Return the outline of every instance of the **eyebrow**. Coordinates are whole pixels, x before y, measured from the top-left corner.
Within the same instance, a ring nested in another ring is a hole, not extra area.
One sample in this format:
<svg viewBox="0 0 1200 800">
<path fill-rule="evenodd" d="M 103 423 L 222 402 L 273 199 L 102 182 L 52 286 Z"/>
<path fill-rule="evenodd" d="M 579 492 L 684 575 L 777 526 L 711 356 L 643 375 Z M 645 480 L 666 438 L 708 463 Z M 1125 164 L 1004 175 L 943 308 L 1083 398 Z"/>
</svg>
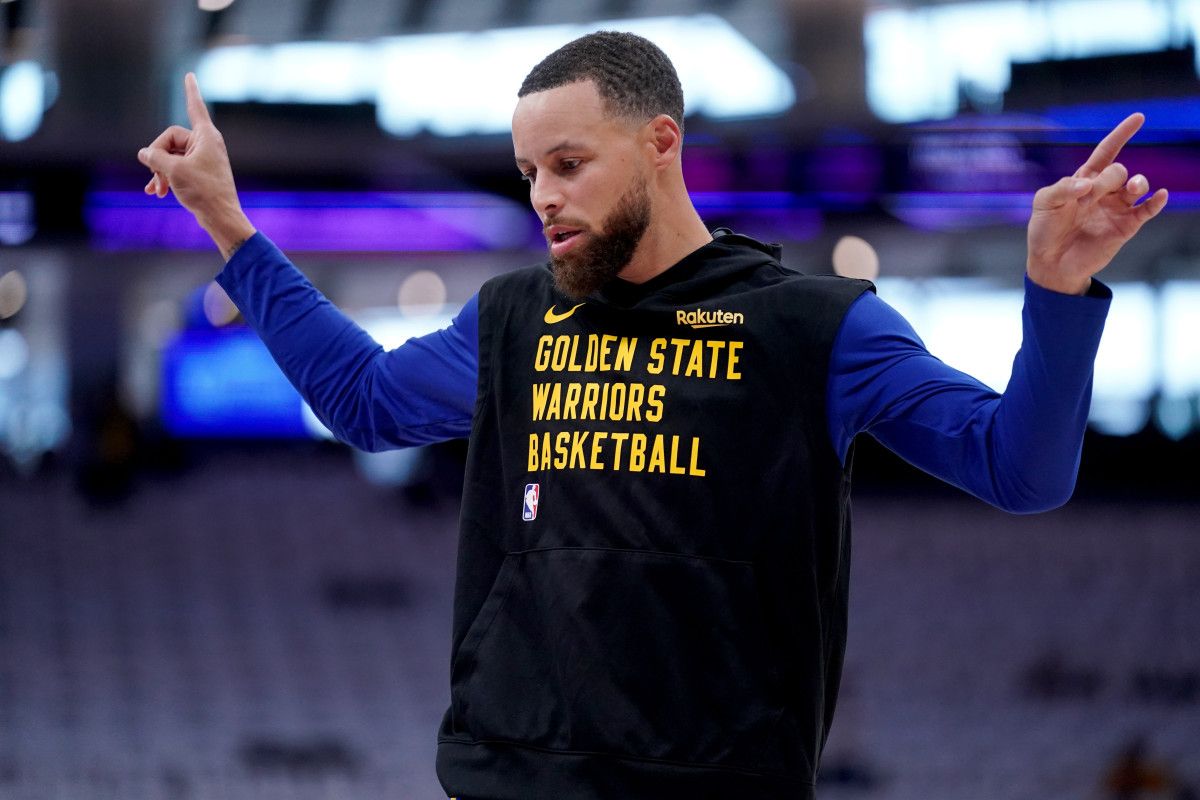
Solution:
<svg viewBox="0 0 1200 800">
<path fill-rule="evenodd" d="M 567 140 L 565 140 L 545 151 L 544 156 L 548 156 L 563 150 L 580 149 L 583 145 Z M 517 157 L 515 161 L 517 165 L 523 165 L 532 163 L 527 159 Z"/>
</svg>

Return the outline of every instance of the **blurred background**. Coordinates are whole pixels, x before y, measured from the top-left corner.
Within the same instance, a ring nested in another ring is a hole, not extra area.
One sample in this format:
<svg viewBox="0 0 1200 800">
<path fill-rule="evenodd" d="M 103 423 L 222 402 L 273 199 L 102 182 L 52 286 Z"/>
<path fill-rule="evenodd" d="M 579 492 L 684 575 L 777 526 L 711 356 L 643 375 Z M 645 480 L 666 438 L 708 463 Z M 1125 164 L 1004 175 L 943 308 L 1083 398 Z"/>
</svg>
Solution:
<svg viewBox="0 0 1200 800">
<path fill-rule="evenodd" d="M 1076 498 L 1062 510 L 1034 517 L 1009 516 L 934 482 L 862 436 L 858 452 L 850 635 L 842 697 L 821 773 L 821 798 L 1195 798 L 1200 790 L 1200 406 L 1200 0 L 574 0 L 199 0 L 7 0 L 0 3 L 0 798 L 421 798 L 442 796 L 433 769 L 436 727 L 448 702 L 449 627 L 464 443 L 367 456 L 330 441 L 213 280 L 222 263 L 212 244 L 174 199 L 146 198 L 135 152 L 183 114 L 182 74 L 194 69 L 228 145 L 247 213 L 336 302 L 389 347 L 443 325 L 488 276 L 544 259 L 544 242 L 513 163 L 507 127 L 521 77 L 558 44 L 600 27 L 639 31 L 662 45 L 679 68 L 688 104 L 686 179 L 705 221 L 785 245 L 786 263 L 807 273 L 878 274 L 879 294 L 907 316 L 935 354 L 1003 390 L 1019 340 L 1025 228 L 1033 191 L 1075 170 L 1099 138 L 1133 109 L 1149 120 L 1121 161 L 1172 192 L 1170 206 L 1102 274 L 1116 293 L 1096 368 L 1093 408 Z"/>
</svg>

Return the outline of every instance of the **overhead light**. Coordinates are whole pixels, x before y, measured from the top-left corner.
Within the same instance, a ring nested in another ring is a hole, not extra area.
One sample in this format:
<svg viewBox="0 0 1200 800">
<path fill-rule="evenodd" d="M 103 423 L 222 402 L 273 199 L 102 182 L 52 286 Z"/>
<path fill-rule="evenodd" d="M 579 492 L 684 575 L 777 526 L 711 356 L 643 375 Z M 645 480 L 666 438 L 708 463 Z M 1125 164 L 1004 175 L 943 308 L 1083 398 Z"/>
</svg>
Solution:
<svg viewBox="0 0 1200 800">
<path fill-rule="evenodd" d="M 599 30 L 623 30 L 642 35 L 658 44 L 671 58 L 680 77 L 689 114 L 699 113 L 713 119 L 740 119 L 782 114 L 796 102 L 795 88 L 786 74 L 724 19 L 710 14 L 687 16 L 601 21 L 585 25 L 541 26 L 458 33 L 430 34 L 383 38 L 364 43 L 303 42 L 274 45 L 234 45 L 215 48 L 202 55 L 195 71 L 207 99 L 218 102 L 272 102 L 328 104 L 375 103 L 380 127 L 395 136 L 412 136 L 424 129 L 441 136 L 508 132 L 520 82 L 537 59 L 575 38 Z"/>
<path fill-rule="evenodd" d="M 424 269 L 415 271 L 404 279 L 398 290 L 398 307 L 402 313 L 411 316 L 440 313 L 445 305 L 447 294 L 447 288 L 441 276 L 433 270 Z"/>
<path fill-rule="evenodd" d="M 20 271 L 12 270 L 0 276 L 0 320 L 15 316 L 25 305 L 28 293 L 26 280 Z"/>
<path fill-rule="evenodd" d="M 961 95 L 965 90 L 987 102 L 999 101 L 1010 86 L 1012 64 L 1163 51 L 1200 40 L 1200 0 L 1177 0 L 1168 4 L 1154 0 L 1046 0 L 1034 4 L 1023 0 L 989 0 L 909 7 L 889 5 L 869 11 L 864 21 L 864 37 L 867 59 L 866 77 L 868 101 L 875 114 L 887 122 L 904 123 L 952 117 L 958 112 Z"/>
<path fill-rule="evenodd" d="M 835 273 L 839 276 L 873 281 L 878 278 L 880 269 L 879 257 L 873 246 L 863 238 L 855 236 L 844 236 L 837 243 L 832 254 L 832 259 Z"/>
<path fill-rule="evenodd" d="M 1163 375 L 1162 379 L 1162 395 L 1177 399 L 1192 399 L 1200 396 L 1200 281 L 1169 281 L 1161 287 L 1161 305 L 1155 316 L 1161 326 Z"/>
<path fill-rule="evenodd" d="M 29 347 L 26 340 L 19 330 L 10 328 L 8 329 L 0 329 L 0 381 L 8 380 L 20 374 L 29 362 Z"/>
<path fill-rule="evenodd" d="M 19 61 L 0 71 L 0 138 L 13 142 L 23 140 L 31 136 L 40 126 L 46 103 L 45 80 L 40 66 L 33 61 Z"/>
</svg>

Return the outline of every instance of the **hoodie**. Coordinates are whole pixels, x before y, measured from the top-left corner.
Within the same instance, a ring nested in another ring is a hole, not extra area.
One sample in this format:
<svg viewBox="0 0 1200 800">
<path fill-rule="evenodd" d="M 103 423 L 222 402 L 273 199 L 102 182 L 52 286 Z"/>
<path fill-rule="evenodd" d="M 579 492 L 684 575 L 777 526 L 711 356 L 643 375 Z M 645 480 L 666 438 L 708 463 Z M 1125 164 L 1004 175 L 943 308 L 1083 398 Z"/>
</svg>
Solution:
<svg viewBox="0 0 1200 800">
<path fill-rule="evenodd" d="M 448 795 L 497 800 L 633 798 L 811 798 L 819 756 L 832 719 L 846 639 L 850 522 L 848 502 L 852 456 L 842 462 L 829 440 L 825 404 L 831 347 L 846 309 L 871 284 L 834 277 L 807 277 L 780 266 L 777 248 L 726 233 L 644 284 L 615 281 L 579 304 L 557 293 L 546 265 L 513 272 L 491 280 L 480 290 L 478 386 L 464 491 L 452 641 L 451 702 L 439 732 L 437 772 Z"/>
</svg>

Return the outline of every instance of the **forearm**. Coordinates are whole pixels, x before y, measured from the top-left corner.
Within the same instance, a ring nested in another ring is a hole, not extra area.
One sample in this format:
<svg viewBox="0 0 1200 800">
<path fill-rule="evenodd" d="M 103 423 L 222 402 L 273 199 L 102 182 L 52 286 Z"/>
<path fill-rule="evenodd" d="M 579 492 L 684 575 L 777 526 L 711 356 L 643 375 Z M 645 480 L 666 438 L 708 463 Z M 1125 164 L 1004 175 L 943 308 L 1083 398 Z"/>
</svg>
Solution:
<svg viewBox="0 0 1200 800">
<path fill-rule="evenodd" d="M 842 455 L 856 432 L 867 431 L 910 463 L 997 506 L 1013 512 L 1041 511 L 1063 504 L 1073 490 L 1090 399 L 1092 367 L 1109 302 L 1104 297 L 1068 297 L 1027 285 L 1023 317 L 1024 341 L 1003 396 L 930 355 L 906 321 L 875 297 L 844 322 L 830 375 L 831 434 Z M 1093 294 L 1108 295 L 1099 283 Z"/>
<path fill-rule="evenodd" d="M 337 438 L 367 451 L 416 445 L 466 435 L 474 399 L 474 365 L 467 353 L 446 353 L 441 339 L 413 340 L 389 353 L 335 307 L 262 235 L 255 235 L 240 247 L 217 279 L 265 343 L 281 370 Z"/>
<path fill-rule="evenodd" d="M 998 404 L 989 437 L 994 466 L 985 476 L 1009 510 L 1039 511 L 1064 504 L 1074 492 L 1091 398 L 1094 363 L 1111 294 L 1104 285 L 1091 282 L 1091 296 L 1057 296 L 1036 287 L 1027 290 L 1023 319 L 1023 341 L 1008 384 Z"/>
</svg>

